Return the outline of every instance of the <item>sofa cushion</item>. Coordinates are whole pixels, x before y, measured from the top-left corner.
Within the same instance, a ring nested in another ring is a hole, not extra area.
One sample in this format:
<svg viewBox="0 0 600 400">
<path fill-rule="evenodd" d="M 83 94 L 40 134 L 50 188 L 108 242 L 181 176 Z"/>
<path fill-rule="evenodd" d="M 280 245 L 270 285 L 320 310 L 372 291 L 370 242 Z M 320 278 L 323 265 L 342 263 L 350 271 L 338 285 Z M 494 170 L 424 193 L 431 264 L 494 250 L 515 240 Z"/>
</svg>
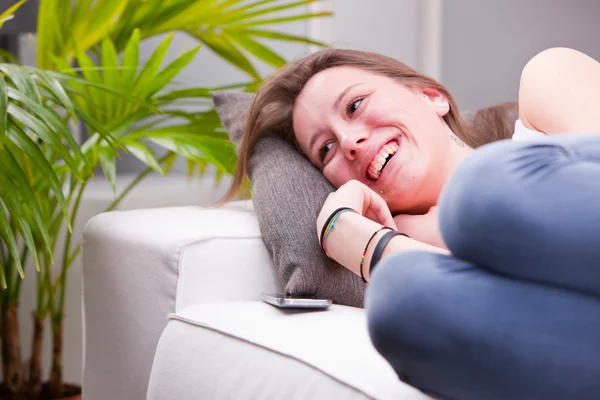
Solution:
<svg viewBox="0 0 600 400">
<path fill-rule="evenodd" d="M 190 306 L 169 317 L 169 321 L 157 347 L 147 399 L 234 399 L 238 400 L 283 399 L 430 399 L 425 394 L 399 380 L 390 366 L 376 351 L 369 340 L 364 310 L 335 304 L 326 311 L 281 310 L 263 302 L 243 302 L 209 303 Z"/>
<path fill-rule="evenodd" d="M 364 285 L 360 278 L 334 261 L 326 257 L 320 248 L 316 234 L 316 222 L 318 214 L 326 198 L 334 189 L 317 168 L 291 145 L 276 135 L 266 135 L 257 144 L 250 161 L 249 177 L 252 183 L 252 193 L 253 203 L 265 244 L 271 253 L 281 281 L 287 293 L 293 295 L 311 295 L 321 298 L 333 299 L 334 303 L 355 306 L 362 306 L 364 294 Z M 213 101 L 233 143 L 239 148 L 245 125 L 247 111 L 253 98 L 253 94 L 231 91 L 213 92 Z"/>
</svg>

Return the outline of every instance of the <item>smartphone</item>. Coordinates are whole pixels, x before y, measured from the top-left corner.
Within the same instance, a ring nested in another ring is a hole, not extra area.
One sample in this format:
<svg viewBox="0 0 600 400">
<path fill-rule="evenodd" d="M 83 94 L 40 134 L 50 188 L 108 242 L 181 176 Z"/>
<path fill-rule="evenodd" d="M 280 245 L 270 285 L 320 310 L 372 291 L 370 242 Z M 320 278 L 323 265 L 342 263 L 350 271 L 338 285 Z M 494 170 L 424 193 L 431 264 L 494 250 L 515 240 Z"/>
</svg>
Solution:
<svg viewBox="0 0 600 400">
<path fill-rule="evenodd" d="M 287 295 L 283 293 L 272 294 L 262 293 L 260 298 L 265 302 L 281 308 L 325 309 L 332 305 L 332 300 L 328 299 L 318 299 L 314 297 L 307 296 L 293 297 Z"/>
</svg>

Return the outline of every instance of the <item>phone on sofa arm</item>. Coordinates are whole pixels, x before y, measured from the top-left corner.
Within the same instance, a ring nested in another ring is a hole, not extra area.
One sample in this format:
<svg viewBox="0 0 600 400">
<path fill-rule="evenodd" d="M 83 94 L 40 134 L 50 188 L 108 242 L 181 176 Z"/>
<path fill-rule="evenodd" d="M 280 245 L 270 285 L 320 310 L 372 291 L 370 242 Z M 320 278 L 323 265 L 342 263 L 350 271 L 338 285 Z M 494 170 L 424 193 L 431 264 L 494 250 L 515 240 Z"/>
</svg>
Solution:
<svg viewBox="0 0 600 400">
<path fill-rule="evenodd" d="M 307 296 L 305 297 L 292 297 L 282 293 L 271 294 L 265 293 L 261 293 L 261 299 L 267 303 L 282 308 L 297 308 L 320 309 L 325 309 L 332 305 L 332 300 L 328 299 L 319 299 Z"/>
</svg>

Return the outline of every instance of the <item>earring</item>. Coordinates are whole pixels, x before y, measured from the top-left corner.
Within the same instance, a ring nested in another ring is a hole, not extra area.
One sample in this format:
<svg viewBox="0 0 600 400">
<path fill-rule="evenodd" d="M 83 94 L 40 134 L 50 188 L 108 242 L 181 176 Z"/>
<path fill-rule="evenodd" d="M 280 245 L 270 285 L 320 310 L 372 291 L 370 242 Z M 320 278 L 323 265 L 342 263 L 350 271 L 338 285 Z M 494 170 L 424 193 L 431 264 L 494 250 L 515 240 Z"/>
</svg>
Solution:
<svg viewBox="0 0 600 400">
<path fill-rule="evenodd" d="M 383 196 L 384 192 L 382 189 L 380 192 Z"/>
</svg>

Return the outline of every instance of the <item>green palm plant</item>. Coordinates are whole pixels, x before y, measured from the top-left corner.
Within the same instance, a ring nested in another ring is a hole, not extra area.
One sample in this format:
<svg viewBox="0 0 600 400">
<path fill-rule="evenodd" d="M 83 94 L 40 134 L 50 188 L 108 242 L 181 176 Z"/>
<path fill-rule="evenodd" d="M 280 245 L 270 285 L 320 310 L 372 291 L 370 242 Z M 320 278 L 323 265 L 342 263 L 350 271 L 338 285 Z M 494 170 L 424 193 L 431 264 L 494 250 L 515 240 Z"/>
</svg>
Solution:
<svg viewBox="0 0 600 400">
<path fill-rule="evenodd" d="M 70 200 L 63 192 L 64 172 L 68 172 L 74 181 L 84 180 L 93 170 L 68 128 L 66 120 L 84 118 L 96 123 L 93 118 L 87 115 L 73 102 L 74 90 L 66 84 L 67 80 L 75 80 L 84 87 L 92 84 L 83 79 L 40 69 L 9 64 L 0 64 L 0 240 L 0 284 L 3 289 L 0 293 L 2 320 L 1 328 L 4 386 L 7 392 L 19 391 L 23 383 L 17 313 L 19 296 L 24 270 L 28 256 L 32 259 L 37 271 L 41 271 L 44 264 L 53 262 L 53 251 L 55 239 L 52 234 L 52 219 L 65 221 L 70 232 L 72 218 L 68 205 Z M 40 190 L 41 186 L 52 197 L 56 212 L 50 216 Z M 20 1 L 0 15 L 0 27 L 8 20 L 24 1 Z M 116 146 L 116 142 L 107 130 L 102 129 L 97 132 L 109 146 Z M 119 91 L 119 95 L 133 100 L 135 98 Z"/>
<path fill-rule="evenodd" d="M 4 386 L 14 393 L 26 391 L 37 396 L 42 390 L 41 367 L 42 339 L 45 321 L 50 320 L 53 337 L 53 359 L 48 389 L 52 397 L 62 396 L 62 328 L 68 271 L 80 251 L 80 243 L 73 243 L 71 226 L 77 215 L 85 187 L 96 171 L 101 170 L 115 192 L 115 199 L 106 210 L 114 209 L 130 190 L 153 171 L 166 175 L 178 157 L 186 159 L 189 175 L 203 175 L 210 164 L 217 172 L 216 178 L 232 172 L 235 164 L 234 150 L 209 99 L 210 91 L 220 88 L 195 87 L 177 90 L 171 88 L 174 78 L 197 56 L 199 45 L 163 67 L 173 31 L 184 32 L 246 74 L 249 81 L 231 86 L 251 91 L 262 80 L 255 66 L 257 60 L 277 68 L 287 61 L 260 41 L 264 39 L 322 45 L 307 38 L 281 33 L 268 27 L 279 23 L 329 15 L 325 13 L 308 13 L 303 7 L 316 0 L 41 0 L 38 15 L 38 69 L 0 63 L 0 147 L 0 206 L 1 242 L 1 284 L 6 270 L 6 289 L 1 294 L 3 308 L 2 339 Z M 24 265 L 29 256 L 37 267 L 37 297 L 29 372 L 23 372 L 19 354 L 17 310 Z M 126 153 L 133 155 L 148 167 L 116 194 L 116 159 Z M 139 46 L 144 39 L 164 33 L 168 34 L 145 63 L 140 63 Z M 68 127 L 75 123 L 81 124 L 88 135 L 81 144 L 76 142 Z M 52 269 L 53 253 L 63 253 L 58 273 Z M 181 103 L 193 101 L 201 110 L 192 112 Z M 61 231 L 67 231 L 64 243 L 57 242 Z"/>
</svg>

